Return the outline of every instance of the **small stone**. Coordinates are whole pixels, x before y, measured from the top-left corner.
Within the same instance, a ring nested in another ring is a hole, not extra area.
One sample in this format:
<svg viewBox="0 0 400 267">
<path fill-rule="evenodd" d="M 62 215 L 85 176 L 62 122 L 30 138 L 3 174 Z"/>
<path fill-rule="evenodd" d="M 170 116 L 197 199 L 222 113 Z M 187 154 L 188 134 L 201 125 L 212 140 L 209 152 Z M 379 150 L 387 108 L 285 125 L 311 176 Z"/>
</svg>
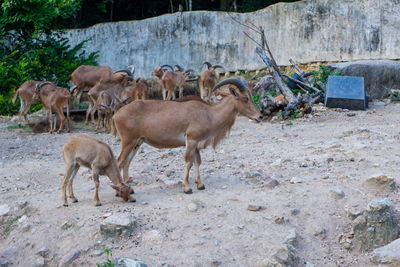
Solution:
<svg viewBox="0 0 400 267">
<path fill-rule="evenodd" d="M 40 267 L 45 266 L 45 261 L 43 257 L 38 257 L 35 261 L 33 265 L 35 267 Z"/>
<path fill-rule="evenodd" d="M 377 248 L 373 250 L 372 255 L 370 259 L 372 263 L 382 266 L 395 267 L 400 266 L 400 238 L 399 238 L 390 243 L 389 244 L 382 247 Z"/>
<path fill-rule="evenodd" d="M 277 224 L 281 224 L 285 222 L 285 218 L 283 217 L 276 217 L 274 220 L 275 223 Z"/>
<path fill-rule="evenodd" d="M 363 214 L 363 212 L 359 210 L 357 210 L 353 208 L 346 208 L 346 212 L 349 219 L 353 220 L 355 219 L 359 216 Z"/>
<path fill-rule="evenodd" d="M 322 240 L 326 239 L 326 234 L 327 230 L 324 228 L 320 228 L 318 229 L 314 232 L 314 236 L 315 236 Z"/>
<path fill-rule="evenodd" d="M 190 204 L 189 202 L 188 208 L 187 206 L 188 211 L 192 212 L 196 212 L 198 209 L 198 205 L 195 203 L 191 202 Z"/>
<path fill-rule="evenodd" d="M 90 254 L 93 256 L 99 256 L 103 254 L 105 252 L 102 250 L 95 250 Z"/>
<path fill-rule="evenodd" d="M 270 177 L 267 177 L 263 179 L 264 188 L 265 187 L 271 189 L 272 189 L 279 185 L 279 182 L 277 180 Z"/>
<path fill-rule="evenodd" d="M 68 266 L 69 265 L 76 259 L 81 255 L 81 251 L 80 250 L 76 250 L 78 251 L 75 251 L 65 256 L 62 260 L 60 265 L 64 267 L 64 266 Z"/>
<path fill-rule="evenodd" d="M 72 227 L 73 226 L 72 222 L 68 221 L 66 221 L 61 225 L 61 229 L 64 230 L 66 230 Z"/>
<path fill-rule="evenodd" d="M 26 225 L 22 226 L 22 231 L 25 232 L 29 231 L 31 227 L 31 225 L 29 224 L 24 224 Z"/>
<path fill-rule="evenodd" d="M 346 243 L 344 246 L 345 249 L 350 250 L 352 248 L 352 244 L 350 243 Z"/>
<path fill-rule="evenodd" d="M 350 112 L 348 113 L 345 114 L 349 117 L 353 117 L 356 116 L 356 113 L 352 112 Z"/>
<path fill-rule="evenodd" d="M 120 257 L 118 258 L 114 258 L 111 260 L 115 267 L 147 267 L 147 266 L 142 260 L 138 259 L 132 259 L 124 257 Z"/>
<path fill-rule="evenodd" d="M 396 186 L 396 184 L 393 178 L 390 178 L 385 175 L 374 175 L 374 176 L 367 179 L 364 183 L 365 187 L 376 190 L 378 192 L 390 192 L 395 190 Z"/>
<path fill-rule="evenodd" d="M 161 244 L 163 240 L 163 238 L 159 231 L 155 230 L 151 230 L 144 233 L 142 239 L 144 242 L 148 242 L 157 244 Z"/>
<path fill-rule="evenodd" d="M 109 213 L 103 214 L 103 218 L 105 219 L 111 216 L 112 214 L 110 211 Z"/>
<path fill-rule="evenodd" d="M 36 254 L 37 254 L 43 257 L 44 258 L 48 256 L 50 251 L 49 248 L 45 247 L 42 247 L 42 248 L 38 250 Z"/>
<path fill-rule="evenodd" d="M 291 185 L 292 184 L 302 183 L 302 179 L 298 177 L 293 177 L 290 181 Z"/>
<path fill-rule="evenodd" d="M 315 267 L 315 264 L 308 262 L 307 261 L 305 267 Z"/>
<path fill-rule="evenodd" d="M 18 202 L 18 207 L 21 209 L 23 209 L 27 206 L 28 202 L 29 201 L 23 200 Z"/>
<path fill-rule="evenodd" d="M 26 221 L 28 218 L 26 215 L 23 215 L 22 217 L 18 219 L 18 223 L 20 223 L 20 224 Z"/>
<path fill-rule="evenodd" d="M 250 173 L 250 178 L 260 177 L 261 175 L 258 171 L 254 171 Z"/>
<path fill-rule="evenodd" d="M 248 210 L 251 211 L 257 211 L 261 210 L 261 206 L 252 204 L 249 204 L 248 206 Z"/>
<path fill-rule="evenodd" d="M 331 192 L 331 196 L 335 199 L 337 199 L 337 200 L 342 198 L 346 195 L 345 194 L 341 189 L 334 189 L 329 192 Z"/>
<path fill-rule="evenodd" d="M 112 215 L 104 220 L 103 221 L 100 226 L 100 230 L 105 237 L 112 237 L 114 238 L 123 235 L 126 237 L 130 236 L 136 226 L 136 222 L 134 218 L 129 214 L 121 213 L 117 213 Z"/>
<path fill-rule="evenodd" d="M 9 214 L 10 210 L 9 206 L 5 204 L 4 205 L 0 205 L 0 217 L 3 216 L 5 216 Z"/>
<path fill-rule="evenodd" d="M 296 208 L 294 208 L 291 210 L 291 214 L 294 215 L 296 215 L 300 213 L 300 210 Z"/>
</svg>

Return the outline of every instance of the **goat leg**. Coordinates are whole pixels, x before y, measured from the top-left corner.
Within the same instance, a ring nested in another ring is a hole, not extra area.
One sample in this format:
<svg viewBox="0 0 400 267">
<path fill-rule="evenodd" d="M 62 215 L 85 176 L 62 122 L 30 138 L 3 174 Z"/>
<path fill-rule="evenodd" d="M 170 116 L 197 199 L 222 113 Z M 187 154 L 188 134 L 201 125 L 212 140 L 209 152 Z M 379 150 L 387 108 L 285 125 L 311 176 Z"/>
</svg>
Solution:
<svg viewBox="0 0 400 267">
<path fill-rule="evenodd" d="M 62 108 L 61 107 L 58 111 L 58 115 L 60 119 L 60 126 L 57 132 L 59 135 L 62 132 L 65 120 L 65 116 L 64 116 Z"/>
<path fill-rule="evenodd" d="M 197 189 L 200 190 L 204 190 L 205 188 L 204 184 L 201 182 L 200 178 L 200 174 L 199 167 L 201 164 L 201 159 L 200 152 L 197 148 L 195 151 L 195 165 L 196 177 L 195 182 L 197 185 Z"/>
<path fill-rule="evenodd" d="M 95 184 L 95 194 L 94 198 L 95 206 L 101 206 L 101 202 L 99 201 L 98 192 L 100 182 L 99 181 L 99 170 L 98 170 L 94 168 L 92 169 L 93 173 L 93 180 Z"/>
</svg>

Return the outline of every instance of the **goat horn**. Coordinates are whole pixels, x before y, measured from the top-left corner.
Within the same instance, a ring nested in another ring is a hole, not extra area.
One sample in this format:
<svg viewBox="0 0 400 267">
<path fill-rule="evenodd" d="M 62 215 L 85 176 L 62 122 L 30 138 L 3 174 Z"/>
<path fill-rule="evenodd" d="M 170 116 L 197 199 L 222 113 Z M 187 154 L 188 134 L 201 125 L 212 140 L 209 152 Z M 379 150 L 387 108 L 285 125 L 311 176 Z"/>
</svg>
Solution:
<svg viewBox="0 0 400 267">
<path fill-rule="evenodd" d="M 210 63 L 206 61 L 202 64 L 205 65 L 203 64 L 207 65 L 207 66 L 209 70 L 212 66 L 211 63 Z"/>
<path fill-rule="evenodd" d="M 241 92 L 242 92 L 249 89 L 248 88 L 247 81 L 245 84 L 242 79 L 245 79 L 242 76 L 241 79 L 237 77 L 236 77 L 234 78 L 229 78 L 222 81 L 221 81 L 214 86 L 213 91 L 214 91 L 220 87 L 227 84 L 231 84 L 236 85 Z"/>
<path fill-rule="evenodd" d="M 72 87 L 70 90 L 70 92 L 72 95 L 77 88 L 77 86 Z"/>
<path fill-rule="evenodd" d="M 226 70 L 225 69 L 223 66 L 219 65 L 214 65 L 213 67 L 214 69 L 219 68 Z"/>
<path fill-rule="evenodd" d="M 119 97 L 115 92 L 114 95 L 115 99 L 119 102 L 121 102 L 120 98 Z"/>
<path fill-rule="evenodd" d="M 131 99 L 131 97 L 129 97 L 125 98 L 122 102 L 122 103 L 126 104 L 127 101 Z"/>
<path fill-rule="evenodd" d="M 136 79 L 136 83 L 139 83 L 141 79 L 140 77 Z"/>
<path fill-rule="evenodd" d="M 171 65 L 165 64 L 166 65 L 162 65 L 161 68 L 167 67 L 171 69 L 171 71 L 174 71 L 173 67 Z"/>
<path fill-rule="evenodd" d="M 195 71 L 193 69 L 190 69 L 183 71 L 187 74 L 192 73 Z"/>
<path fill-rule="evenodd" d="M 44 85 L 51 84 L 53 83 L 50 82 L 44 82 L 42 83 L 38 84 L 40 85 L 36 85 L 38 89 L 44 86 Z"/>
<path fill-rule="evenodd" d="M 132 66 L 131 71 L 133 77 L 135 73 L 135 66 Z"/>
<path fill-rule="evenodd" d="M 103 104 L 99 104 L 96 106 L 103 108 L 107 110 L 109 109 L 109 107 Z"/>
<path fill-rule="evenodd" d="M 181 71 L 182 73 L 183 69 L 180 65 L 176 64 L 174 66 L 179 70 L 177 71 Z"/>
<path fill-rule="evenodd" d="M 128 74 L 128 75 L 132 77 L 133 75 L 131 71 L 127 70 L 120 70 L 113 73 L 115 73 L 124 72 Z"/>
</svg>

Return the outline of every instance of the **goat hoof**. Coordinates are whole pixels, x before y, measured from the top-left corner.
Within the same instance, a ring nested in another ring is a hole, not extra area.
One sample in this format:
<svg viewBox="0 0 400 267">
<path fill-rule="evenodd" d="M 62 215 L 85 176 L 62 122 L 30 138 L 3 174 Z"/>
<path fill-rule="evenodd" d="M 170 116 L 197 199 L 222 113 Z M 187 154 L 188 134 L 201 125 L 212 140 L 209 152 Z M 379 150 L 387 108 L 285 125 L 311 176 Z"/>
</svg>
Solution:
<svg viewBox="0 0 400 267">
<path fill-rule="evenodd" d="M 71 199 L 73 203 L 77 203 L 78 201 L 79 200 L 75 198 L 71 198 Z"/>
<path fill-rule="evenodd" d="M 186 190 L 185 188 L 184 192 L 186 194 L 192 194 L 192 189 L 190 188 Z"/>
<path fill-rule="evenodd" d="M 63 204 L 64 207 L 68 207 L 68 204 Z"/>
<path fill-rule="evenodd" d="M 102 204 L 100 203 L 95 203 L 95 206 L 102 206 Z"/>
<path fill-rule="evenodd" d="M 129 183 L 133 182 L 133 177 L 129 177 L 125 182 L 125 183 Z"/>
<path fill-rule="evenodd" d="M 205 188 L 204 184 L 199 184 L 197 187 L 198 190 L 204 190 Z"/>
</svg>

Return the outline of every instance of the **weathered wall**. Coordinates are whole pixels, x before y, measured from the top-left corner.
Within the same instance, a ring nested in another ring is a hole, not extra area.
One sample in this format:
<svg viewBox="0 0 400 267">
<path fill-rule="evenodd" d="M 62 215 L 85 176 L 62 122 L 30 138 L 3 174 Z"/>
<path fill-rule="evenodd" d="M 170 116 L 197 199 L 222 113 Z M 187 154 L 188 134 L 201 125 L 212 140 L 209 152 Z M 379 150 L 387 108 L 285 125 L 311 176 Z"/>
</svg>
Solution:
<svg viewBox="0 0 400 267">
<path fill-rule="evenodd" d="M 400 59 L 400 0 L 307 0 L 293 3 L 280 3 L 256 12 L 243 14 L 231 14 L 243 23 L 252 22 L 263 27 L 273 53 L 279 65 L 287 65 L 290 57 L 301 63 L 320 61 L 344 61 L 364 59 Z M 72 45 L 89 38 L 93 40 L 87 43 L 87 51 L 100 50 L 99 64 L 118 69 L 134 63 L 138 76 L 148 77 L 156 64 L 179 64 L 186 68 L 193 68 L 200 73 L 202 69 L 202 62 L 206 60 L 226 66 L 229 70 L 246 69 L 257 69 L 265 67 L 256 54 L 254 43 L 244 35 L 243 30 L 256 38 L 259 37 L 248 29 L 234 22 L 228 14 L 223 12 L 208 12 L 201 11 L 169 14 L 145 20 L 101 24 L 85 29 L 71 30 L 66 33 Z"/>
</svg>

